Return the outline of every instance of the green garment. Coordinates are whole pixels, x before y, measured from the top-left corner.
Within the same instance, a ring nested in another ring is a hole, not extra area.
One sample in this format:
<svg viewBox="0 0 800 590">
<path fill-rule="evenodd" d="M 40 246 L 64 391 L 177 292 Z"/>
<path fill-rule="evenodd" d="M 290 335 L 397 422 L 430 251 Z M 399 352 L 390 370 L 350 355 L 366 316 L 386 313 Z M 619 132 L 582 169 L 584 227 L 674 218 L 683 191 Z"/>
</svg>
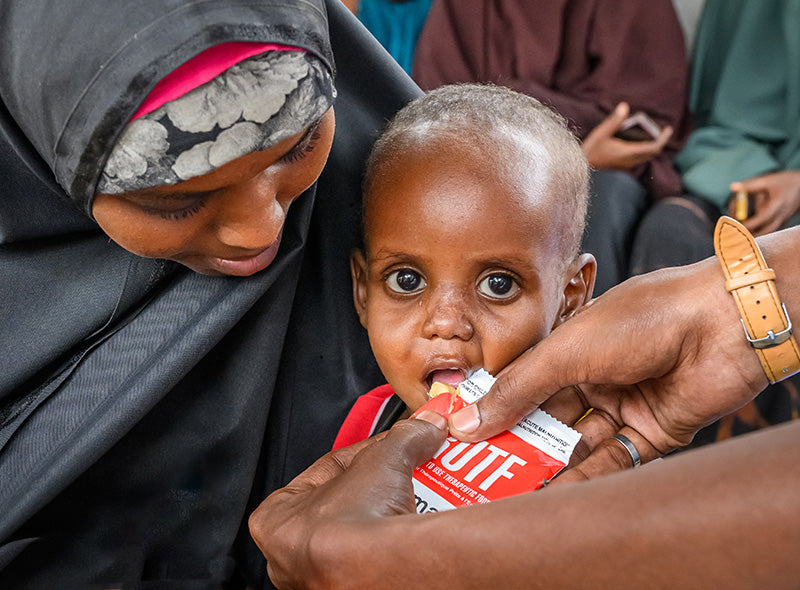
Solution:
<svg viewBox="0 0 800 590">
<path fill-rule="evenodd" d="M 800 169 L 800 0 L 707 0 L 698 28 L 690 86 L 690 107 L 695 116 L 697 128 L 675 160 L 686 190 L 711 200 L 723 209 L 728 199 L 730 183 L 781 170 Z"/>
</svg>

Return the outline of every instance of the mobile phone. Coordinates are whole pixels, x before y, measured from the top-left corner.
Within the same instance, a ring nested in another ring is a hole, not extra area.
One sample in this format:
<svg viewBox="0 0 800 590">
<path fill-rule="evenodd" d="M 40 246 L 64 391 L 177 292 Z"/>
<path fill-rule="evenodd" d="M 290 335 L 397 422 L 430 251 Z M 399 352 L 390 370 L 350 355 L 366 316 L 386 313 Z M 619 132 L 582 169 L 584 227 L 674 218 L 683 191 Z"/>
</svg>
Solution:
<svg viewBox="0 0 800 590">
<path fill-rule="evenodd" d="M 625 120 L 615 134 L 616 137 L 628 141 L 651 141 L 657 138 L 661 132 L 661 128 L 655 121 L 642 111 L 638 111 Z"/>
</svg>

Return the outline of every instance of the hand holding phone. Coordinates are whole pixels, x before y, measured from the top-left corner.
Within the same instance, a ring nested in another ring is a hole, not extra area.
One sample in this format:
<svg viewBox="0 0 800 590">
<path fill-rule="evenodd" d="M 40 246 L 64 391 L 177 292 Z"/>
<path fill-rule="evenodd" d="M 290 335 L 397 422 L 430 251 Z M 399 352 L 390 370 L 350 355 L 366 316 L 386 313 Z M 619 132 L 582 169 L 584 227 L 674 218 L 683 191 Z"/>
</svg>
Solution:
<svg viewBox="0 0 800 590">
<path fill-rule="evenodd" d="M 661 130 L 659 125 L 643 111 L 638 111 L 625 119 L 615 134 L 615 137 L 628 141 L 651 141 L 659 137 Z"/>
</svg>

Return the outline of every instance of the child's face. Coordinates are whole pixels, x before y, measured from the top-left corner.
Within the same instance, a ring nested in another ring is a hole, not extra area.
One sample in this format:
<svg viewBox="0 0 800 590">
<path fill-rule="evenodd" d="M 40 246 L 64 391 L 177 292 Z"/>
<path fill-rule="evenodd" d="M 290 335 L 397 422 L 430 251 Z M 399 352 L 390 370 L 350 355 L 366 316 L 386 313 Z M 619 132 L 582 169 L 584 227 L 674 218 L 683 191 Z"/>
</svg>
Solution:
<svg viewBox="0 0 800 590">
<path fill-rule="evenodd" d="M 267 267 L 277 254 L 284 222 L 290 204 L 317 179 L 325 164 L 331 147 L 335 125 L 332 108 L 315 125 L 264 150 L 243 156 L 205 174 L 171 186 L 162 186 L 121 194 L 97 194 L 93 206 L 93 216 L 107 235 L 125 249 L 141 256 L 174 260 L 200 273 L 215 275 L 251 275 Z"/>
<path fill-rule="evenodd" d="M 495 374 L 548 333 L 590 298 L 594 279 L 594 259 L 587 254 L 566 265 L 559 234 L 565 223 L 557 206 L 558 195 L 540 199 L 501 178 L 468 155 L 452 149 L 417 153 L 385 167 L 372 186 L 365 213 L 366 255 L 355 252 L 352 261 L 355 304 L 363 325 L 367 328 L 373 352 L 387 381 L 413 411 L 425 402 L 431 381 L 460 382 L 469 370 L 482 367 Z"/>
</svg>

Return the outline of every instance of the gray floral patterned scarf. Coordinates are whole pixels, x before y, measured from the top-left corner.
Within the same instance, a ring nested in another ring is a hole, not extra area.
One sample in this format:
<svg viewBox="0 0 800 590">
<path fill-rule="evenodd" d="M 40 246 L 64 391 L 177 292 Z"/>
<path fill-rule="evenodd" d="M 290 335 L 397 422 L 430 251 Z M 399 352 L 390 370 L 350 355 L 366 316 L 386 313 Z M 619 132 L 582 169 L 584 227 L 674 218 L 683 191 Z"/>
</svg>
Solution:
<svg viewBox="0 0 800 590">
<path fill-rule="evenodd" d="M 322 62 L 309 52 L 293 51 L 269 51 L 239 62 L 208 82 L 132 121 L 125 128 L 110 155 L 97 187 L 97 192 L 116 194 L 162 185 L 171 185 L 209 172 L 243 155 L 269 148 L 287 137 L 297 134 L 321 117 L 332 105 L 336 94 L 330 74 Z"/>
</svg>

